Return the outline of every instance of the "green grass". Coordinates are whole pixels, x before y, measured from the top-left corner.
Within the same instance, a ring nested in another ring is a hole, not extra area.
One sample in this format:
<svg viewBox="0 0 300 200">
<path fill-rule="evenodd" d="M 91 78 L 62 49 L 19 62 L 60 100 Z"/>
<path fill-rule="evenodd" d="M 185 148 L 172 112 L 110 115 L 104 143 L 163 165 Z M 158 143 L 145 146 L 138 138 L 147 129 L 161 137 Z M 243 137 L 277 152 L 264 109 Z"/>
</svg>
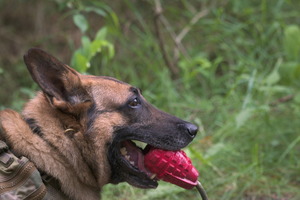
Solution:
<svg viewBox="0 0 300 200">
<path fill-rule="evenodd" d="M 114 25 L 108 15 L 104 18 L 109 31 L 104 39 L 115 45 L 115 55 L 113 59 L 107 59 L 101 51 L 96 59 L 90 61 L 93 67 L 85 70 L 89 73 L 112 76 L 141 88 L 145 97 L 153 104 L 161 109 L 186 120 L 200 125 L 200 132 L 192 143 L 185 150 L 200 173 L 200 179 L 211 200 L 275 200 L 300 200 L 300 123 L 300 95 L 299 91 L 300 67 L 300 27 L 299 18 L 300 2 L 296 0 L 259 0 L 243 1 L 239 0 L 219 1 L 198 1 L 176 0 L 162 4 L 165 18 L 169 21 L 170 27 L 160 26 L 168 56 L 172 58 L 175 46 L 169 32 L 178 33 L 184 29 L 199 10 L 207 8 L 209 13 L 194 24 L 182 42 L 188 56 L 179 54 L 177 66 L 180 70 L 180 77 L 172 81 L 170 72 L 165 64 L 154 29 L 153 20 L 154 1 L 141 1 L 135 2 L 127 0 L 118 2 L 104 1 L 106 5 L 112 8 L 118 18 L 121 29 L 112 31 Z M 102 194 L 102 200 L 127 200 L 131 199 L 154 200 L 200 199 L 196 189 L 188 191 L 167 183 L 160 182 L 159 187 L 155 190 L 136 189 L 126 183 L 104 186 Z M 83 11 L 86 6 L 96 6 L 89 1 L 77 0 L 78 6 L 56 14 L 68 17 L 67 11 L 73 13 L 80 12 L 92 24 L 84 35 L 92 39 L 100 27 L 95 21 L 99 20 L 99 16 L 89 15 Z M 30 96 L 36 87 L 30 85 L 25 77 L 21 77 L 19 85 L 28 85 L 11 97 L 11 107 L 19 109 L 24 101 L 24 96 Z M 9 84 L 12 75 L 3 72 L 0 59 L 0 77 L 5 78 L 5 86 L 1 86 L 0 99 L 10 102 L 4 91 L 17 83 Z M 109 12 L 109 16 L 114 16 L 114 12 Z M 63 16 L 60 23 L 65 24 Z M 66 3 L 72 1 L 60 1 Z M 58 4 L 63 7 L 63 3 Z"/>
<path fill-rule="evenodd" d="M 295 119 L 299 118 L 299 113 L 293 111 L 293 108 L 285 108 L 289 106 L 281 106 L 267 113 L 263 112 L 259 112 L 252 116 L 242 127 L 238 128 L 236 126 L 234 117 L 230 117 L 224 124 L 219 124 L 220 128 L 209 137 L 204 138 L 199 135 L 186 151 L 192 159 L 194 164 L 200 172 L 200 179 L 206 189 L 210 199 L 252 199 L 300 199 L 299 185 L 300 149 L 300 128 L 299 123 Z M 117 186 L 108 185 L 104 188 L 103 199 L 150 199 L 182 199 L 186 198 L 199 199 L 198 195 L 196 190 L 186 191 L 168 183 L 161 183 L 157 190 L 149 191 L 138 189 L 134 189 L 126 184 L 121 184 Z"/>
<path fill-rule="evenodd" d="M 126 38 L 121 41 L 128 50 L 123 54 L 135 56 L 139 59 L 129 60 L 123 55 L 117 55 L 117 60 L 112 64 L 118 66 L 123 62 L 128 66 L 127 72 L 119 73 L 120 69 L 116 67 L 117 74 L 134 84 L 142 88 L 145 95 L 149 101 L 166 111 L 201 125 L 201 131 L 189 147 L 185 149 L 200 172 L 200 178 L 210 198 L 218 200 L 247 199 L 300 199 L 300 173 L 300 146 L 299 103 L 295 98 L 290 101 L 271 105 L 277 100 L 288 95 L 299 95 L 296 84 L 285 81 L 286 77 L 292 77 L 281 71 L 292 70 L 285 65 L 291 60 L 287 49 L 294 49 L 294 53 L 298 51 L 298 66 L 300 53 L 295 46 L 288 48 L 284 46 L 291 40 L 298 44 L 296 38 L 291 39 L 285 32 L 295 22 L 296 10 L 291 7 L 300 5 L 294 2 L 278 1 L 256 1 L 250 2 L 230 1 L 225 7 L 213 7 L 210 14 L 195 24 L 185 42 L 191 58 L 180 57 L 180 66 L 182 71 L 181 78 L 175 82 L 171 80 L 158 51 L 158 46 L 152 33 L 140 26 L 132 26 L 131 36 L 134 40 Z M 199 195 L 196 190 L 186 191 L 167 183 L 161 183 L 157 190 L 149 190 L 134 189 L 126 184 L 115 186 L 108 185 L 104 188 L 103 199 L 146 199 L 150 200 L 171 199 L 200 199 Z M 131 8 L 140 20 L 148 21 L 146 15 L 142 18 L 142 12 L 131 3 Z M 188 20 L 186 15 L 181 21 L 172 25 L 175 30 L 180 30 L 182 21 Z M 166 14 L 172 22 L 177 20 L 176 13 L 170 12 Z M 174 10 L 179 9 L 173 4 Z M 173 46 L 167 41 L 168 46 Z M 109 71 L 113 75 L 115 71 Z"/>
</svg>

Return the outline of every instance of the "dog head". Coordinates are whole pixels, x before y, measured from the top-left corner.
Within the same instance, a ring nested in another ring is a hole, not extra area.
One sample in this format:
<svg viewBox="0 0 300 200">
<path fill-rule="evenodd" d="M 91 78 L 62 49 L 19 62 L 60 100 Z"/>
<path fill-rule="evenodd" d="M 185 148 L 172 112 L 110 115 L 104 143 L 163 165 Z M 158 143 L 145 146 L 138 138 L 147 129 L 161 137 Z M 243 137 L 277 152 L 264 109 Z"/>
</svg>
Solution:
<svg viewBox="0 0 300 200">
<path fill-rule="evenodd" d="M 84 152 L 83 148 L 88 148 L 93 149 L 93 155 L 84 155 L 87 157 L 93 157 L 94 163 L 90 163 L 90 167 L 103 177 L 107 175 L 110 183 L 117 183 L 125 181 L 134 186 L 142 188 L 156 188 L 157 182 L 143 165 L 143 156 L 147 151 L 150 146 L 156 148 L 168 150 L 178 150 L 188 145 L 196 135 L 198 127 L 195 125 L 159 110 L 146 101 L 142 95 L 141 90 L 128 84 L 109 77 L 85 75 L 80 74 L 76 71 L 40 49 L 33 48 L 24 56 L 24 60 L 33 79 L 40 87 L 47 98 L 52 107 L 64 115 L 68 115 L 76 120 L 81 130 L 75 134 L 80 134 L 88 143 L 89 147 L 78 147 Z M 134 141 L 139 141 L 147 144 L 146 148 L 142 148 L 136 145 Z M 108 169 L 110 173 L 100 172 L 104 168 Z"/>
</svg>

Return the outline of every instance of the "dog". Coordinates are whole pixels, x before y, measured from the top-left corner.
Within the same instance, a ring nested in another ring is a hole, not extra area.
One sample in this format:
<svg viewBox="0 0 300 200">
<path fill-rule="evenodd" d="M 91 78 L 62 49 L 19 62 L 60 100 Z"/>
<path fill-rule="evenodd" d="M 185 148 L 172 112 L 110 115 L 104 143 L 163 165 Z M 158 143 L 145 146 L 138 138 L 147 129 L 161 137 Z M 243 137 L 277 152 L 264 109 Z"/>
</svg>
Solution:
<svg viewBox="0 0 300 200">
<path fill-rule="evenodd" d="M 143 155 L 147 148 L 143 149 L 135 144 L 134 141 L 140 141 L 152 147 L 168 150 L 178 150 L 187 146 L 196 137 L 198 126 L 161 111 L 146 101 L 140 89 L 111 77 L 102 76 L 84 75 L 79 73 L 53 56 L 38 48 L 31 48 L 24 56 L 24 61 L 33 79 L 41 89 L 33 99 L 27 102 L 21 114 L 9 109 L 4 110 L 0 112 L 0 125 L 1 131 L 0 140 L 4 141 L 15 155 L 26 157 L 31 161 L 41 174 L 45 174 L 57 182 L 56 187 L 51 187 L 46 184 L 47 192 L 51 192 L 54 188 L 60 196 L 52 199 L 95 200 L 100 198 L 101 187 L 109 183 L 116 184 L 122 182 L 126 182 L 136 187 L 143 188 L 156 188 L 158 184 L 156 179 L 147 170 L 143 164 Z"/>
</svg>

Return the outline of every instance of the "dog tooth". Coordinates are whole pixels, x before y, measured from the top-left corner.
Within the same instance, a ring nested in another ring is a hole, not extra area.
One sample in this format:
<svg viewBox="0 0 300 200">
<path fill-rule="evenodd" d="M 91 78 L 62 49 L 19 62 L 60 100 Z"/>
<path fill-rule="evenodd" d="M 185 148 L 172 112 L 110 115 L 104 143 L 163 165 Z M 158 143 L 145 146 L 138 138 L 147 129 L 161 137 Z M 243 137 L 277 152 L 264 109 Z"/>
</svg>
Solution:
<svg viewBox="0 0 300 200">
<path fill-rule="evenodd" d="M 130 156 L 129 155 L 125 155 L 125 158 L 129 161 L 130 160 Z"/>
<path fill-rule="evenodd" d="M 156 174 L 153 174 L 150 178 L 150 179 L 154 179 L 156 176 Z"/>
<path fill-rule="evenodd" d="M 120 149 L 120 151 L 123 156 L 127 155 L 127 151 L 126 147 L 124 147 Z"/>
<path fill-rule="evenodd" d="M 132 165 L 135 165 L 134 161 L 130 161 L 131 166 Z"/>
</svg>

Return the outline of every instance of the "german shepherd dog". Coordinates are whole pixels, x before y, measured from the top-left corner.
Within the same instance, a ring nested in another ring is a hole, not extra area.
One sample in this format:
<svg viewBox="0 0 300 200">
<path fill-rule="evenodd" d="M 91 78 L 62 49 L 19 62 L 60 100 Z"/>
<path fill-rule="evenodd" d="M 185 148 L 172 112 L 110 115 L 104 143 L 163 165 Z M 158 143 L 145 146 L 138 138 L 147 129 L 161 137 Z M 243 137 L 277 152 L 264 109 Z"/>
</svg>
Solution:
<svg viewBox="0 0 300 200">
<path fill-rule="evenodd" d="M 178 150 L 187 146 L 196 135 L 198 127 L 193 124 L 159 110 L 145 100 L 141 93 L 141 90 L 128 84 L 111 77 L 86 75 L 81 74 L 39 48 L 31 48 L 24 57 L 24 61 L 34 81 L 38 84 L 42 91 L 26 104 L 21 114 L 9 109 L 4 110 L 0 112 L 0 127 L 2 131 L 0 137 L 16 155 L 27 157 L 36 167 L 40 171 L 54 178 L 60 184 L 58 189 L 67 199 L 78 200 L 94 200 L 99 199 L 101 188 L 106 184 L 111 183 L 116 184 L 124 181 L 139 188 L 157 188 L 157 180 L 145 168 L 143 164 L 143 155 L 147 148 L 143 149 L 137 146 L 133 141 L 139 141 L 147 144 L 152 147 L 168 150 Z"/>
</svg>

